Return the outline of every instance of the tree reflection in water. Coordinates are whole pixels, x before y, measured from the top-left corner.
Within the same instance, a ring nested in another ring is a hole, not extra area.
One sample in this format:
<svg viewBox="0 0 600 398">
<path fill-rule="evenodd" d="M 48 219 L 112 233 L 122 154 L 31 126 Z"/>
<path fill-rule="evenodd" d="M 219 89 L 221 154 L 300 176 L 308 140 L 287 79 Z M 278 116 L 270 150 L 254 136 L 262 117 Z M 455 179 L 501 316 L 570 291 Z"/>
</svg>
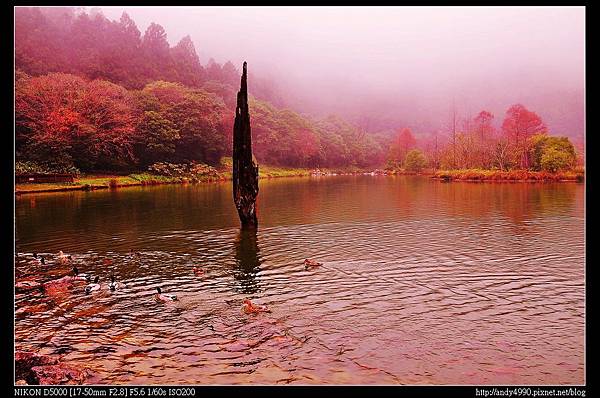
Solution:
<svg viewBox="0 0 600 398">
<path fill-rule="evenodd" d="M 260 284 L 257 275 L 260 270 L 261 261 L 260 258 L 260 251 L 257 242 L 257 234 L 255 229 L 241 229 L 235 241 L 235 250 L 236 268 L 234 271 L 234 277 L 239 283 L 238 290 L 245 294 L 253 294 L 260 291 Z"/>
</svg>

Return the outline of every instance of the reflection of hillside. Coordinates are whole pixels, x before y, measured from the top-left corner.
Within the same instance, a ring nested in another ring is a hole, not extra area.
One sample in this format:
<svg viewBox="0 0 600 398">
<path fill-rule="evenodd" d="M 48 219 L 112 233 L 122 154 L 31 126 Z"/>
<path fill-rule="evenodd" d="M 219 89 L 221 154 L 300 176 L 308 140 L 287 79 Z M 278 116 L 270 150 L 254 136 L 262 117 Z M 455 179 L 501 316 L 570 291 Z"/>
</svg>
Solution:
<svg viewBox="0 0 600 398">
<path fill-rule="evenodd" d="M 428 192 L 426 187 L 432 183 L 423 178 L 387 177 L 359 176 L 334 176 L 317 178 L 286 179 L 261 181 L 261 189 L 259 215 L 262 225 L 275 226 L 297 224 L 313 224 L 337 222 L 356 222 L 377 219 L 381 220 L 394 215 L 399 211 L 403 214 L 410 214 L 415 204 L 420 206 L 421 198 L 426 199 Z"/>
<path fill-rule="evenodd" d="M 508 218 L 516 225 L 522 225 L 525 221 L 542 216 L 556 216 L 572 210 L 574 206 L 577 186 L 569 183 L 559 184 L 520 184 L 502 184 L 493 191 L 495 195 L 494 202 L 498 212 Z"/>
<path fill-rule="evenodd" d="M 435 194 L 434 187 L 428 179 L 417 177 L 398 176 L 393 177 L 394 187 L 394 204 L 398 214 L 405 216 L 411 216 L 418 215 L 419 210 L 424 206 L 428 207 L 434 199 L 433 195 Z"/>
<path fill-rule="evenodd" d="M 482 183 L 455 182 L 451 183 L 441 183 L 435 188 L 436 194 L 431 196 L 438 197 L 446 213 L 450 216 L 458 216 L 474 218 L 478 218 L 501 215 L 511 220 L 514 224 L 519 225 L 535 217 L 562 214 L 573 209 L 578 188 L 577 184 L 563 183 L 550 184 L 542 183 Z"/>
<path fill-rule="evenodd" d="M 324 191 L 324 184 L 315 179 L 303 178 L 280 178 L 282 179 L 262 180 L 259 183 L 261 191 L 258 197 L 258 211 L 259 219 L 262 225 L 282 225 L 298 223 L 311 223 L 318 222 L 318 210 L 326 204 L 323 197 Z M 301 215 L 301 221 L 298 220 L 298 215 Z"/>
<path fill-rule="evenodd" d="M 445 183 L 424 177 L 401 176 L 389 177 L 365 176 L 334 176 L 319 178 L 283 178 L 260 181 L 258 212 L 260 225 L 266 227 L 311 224 L 367 222 L 406 219 L 467 218 L 488 220 L 495 217 L 504 217 L 516 226 L 531 227 L 526 221 L 543 215 L 554 216 L 576 211 L 583 216 L 583 188 L 581 184 L 567 183 L 475 183 L 459 182 Z M 98 192 L 76 192 L 42 195 L 16 197 L 16 234 L 21 251 L 57 252 L 64 249 L 83 252 L 90 250 L 103 251 L 164 250 L 164 239 L 170 239 L 170 248 L 186 248 L 189 242 L 175 237 L 174 231 L 180 237 L 191 231 L 202 231 L 236 227 L 239 223 L 231 195 L 231 184 L 180 185 L 130 188 Z"/>
<path fill-rule="evenodd" d="M 235 243 L 235 253 L 236 267 L 234 271 L 234 277 L 239 283 L 239 291 L 245 294 L 252 294 L 259 291 L 259 281 L 257 278 L 257 274 L 260 270 L 261 261 L 259 256 L 260 252 L 257 241 L 257 235 L 255 230 L 240 230 Z"/>
<path fill-rule="evenodd" d="M 37 250 L 56 251 L 65 249 L 60 242 L 66 238 L 70 247 L 81 247 L 84 252 L 92 245 L 99 250 L 108 250 L 121 249 L 129 252 L 130 248 L 161 250 L 159 246 L 148 246 L 148 242 L 140 243 L 140 237 L 164 231 L 185 231 L 203 229 L 215 229 L 237 225 L 237 216 L 232 202 L 230 185 L 214 184 L 203 185 L 182 185 L 127 188 L 94 192 L 81 192 L 55 193 L 36 196 L 35 202 L 25 196 L 16 199 L 16 229 L 21 240 L 26 241 L 47 241 L 49 245 Z M 107 238 L 119 236 L 117 241 L 107 242 Z"/>
</svg>

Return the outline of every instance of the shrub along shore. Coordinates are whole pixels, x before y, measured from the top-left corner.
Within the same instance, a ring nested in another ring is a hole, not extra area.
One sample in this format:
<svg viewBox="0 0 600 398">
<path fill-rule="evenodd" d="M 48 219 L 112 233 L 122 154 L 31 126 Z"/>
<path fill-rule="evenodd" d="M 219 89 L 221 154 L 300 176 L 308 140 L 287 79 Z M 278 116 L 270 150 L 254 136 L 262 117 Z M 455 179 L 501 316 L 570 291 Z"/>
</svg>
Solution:
<svg viewBox="0 0 600 398">
<path fill-rule="evenodd" d="M 571 181 L 580 182 L 584 182 L 584 170 L 580 168 L 575 170 L 554 172 L 540 171 L 518 170 L 503 171 L 499 170 L 468 169 L 460 170 L 441 170 L 434 173 L 433 178 L 448 181 L 456 180 L 457 181 L 492 181 L 499 182 L 503 181 L 524 182 L 542 182 L 546 181 L 551 182 L 567 182 Z"/>
<path fill-rule="evenodd" d="M 126 175 L 96 174 L 88 174 L 75 177 L 73 183 L 64 182 L 50 183 L 23 183 L 15 185 L 15 194 L 54 192 L 77 190 L 93 190 L 137 186 L 169 184 L 187 184 L 221 182 L 231 180 L 232 176 L 231 170 L 232 164 L 231 158 L 223 158 L 218 168 L 214 168 L 203 164 L 182 164 L 156 163 L 150 167 L 148 171 Z M 322 169 L 294 168 L 264 165 L 259 165 L 259 178 L 302 177 L 311 175 L 315 176 L 326 175 L 345 175 L 371 173 L 371 170 L 362 169 L 357 167 L 348 167 L 340 169 Z M 378 174 L 384 174 L 384 170 L 378 170 Z"/>
<path fill-rule="evenodd" d="M 68 191 L 75 190 L 93 190 L 137 186 L 170 184 L 205 183 L 225 181 L 231 180 L 231 171 L 217 173 L 217 175 L 191 177 L 173 176 L 168 176 L 149 173 L 131 174 L 126 176 L 110 175 L 84 175 L 79 178 L 75 178 L 74 183 L 33 183 L 15 184 L 15 194 Z M 268 178 L 302 176 L 306 176 L 310 174 L 310 170 L 306 169 L 293 169 L 264 166 L 261 168 L 259 178 Z"/>
</svg>

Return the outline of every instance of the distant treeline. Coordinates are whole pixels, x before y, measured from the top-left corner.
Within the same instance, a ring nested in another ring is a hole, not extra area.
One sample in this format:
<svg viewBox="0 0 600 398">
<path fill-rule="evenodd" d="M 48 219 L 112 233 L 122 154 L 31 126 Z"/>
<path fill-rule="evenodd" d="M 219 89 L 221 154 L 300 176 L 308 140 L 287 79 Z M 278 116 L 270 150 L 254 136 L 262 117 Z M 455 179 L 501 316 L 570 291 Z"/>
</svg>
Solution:
<svg viewBox="0 0 600 398">
<path fill-rule="evenodd" d="M 448 136 L 442 138 L 434 134 L 417 141 L 409 128 L 399 129 L 395 139 L 390 146 L 388 157 L 388 166 L 394 168 L 405 168 L 415 171 L 427 167 L 438 169 L 452 169 L 541 170 L 553 172 L 570 169 L 583 165 L 583 153 L 578 153 L 568 137 L 549 136 L 547 127 L 539 115 L 520 104 L 514 104 L 507 109 L 500 129 L 495 128 L 493 124 L 494 115 L 487 111 L 481 111 L 473 119 L 462 119 L 454 118 Z"/>
<path fill-rule="evenodd" d="M 108 20 L 98 9 L 92 9 L 89 14 L 80 8 L 47 8 L 23 7 L 15 9 L 15 62 L 17 68 L 31 75 L 41 75 L 53 72 L 70 73 L 90 79 L 98 79 L 110 81 L 130 89 L 141 89 L 148 83 L 159 80 L 179 82 L 189 87 L 199 88 L 208 81 L 215 81 L 235 86 L 239 83 L 239 74 L 231 61 L 221 65 L 211 59 L 205 67 L 201 65 L 193 43 L 189 36 L 182 38 L 176 46 L 170 47 L 163 27 L 154 23 L 150 24 L 143 35 L 128 14 L 123 13 L 119 21 Z"/>
</svg>

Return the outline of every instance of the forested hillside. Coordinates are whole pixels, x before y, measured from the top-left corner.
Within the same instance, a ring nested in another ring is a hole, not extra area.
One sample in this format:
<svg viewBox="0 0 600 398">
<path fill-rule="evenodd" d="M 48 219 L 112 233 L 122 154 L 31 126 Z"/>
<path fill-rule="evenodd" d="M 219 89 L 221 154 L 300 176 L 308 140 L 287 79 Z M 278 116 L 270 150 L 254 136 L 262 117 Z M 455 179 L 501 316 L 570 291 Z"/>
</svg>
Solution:
<svg viewBox="0 0 600 398">
<path fill-rule="evenodd" d="M 190 35 L 171 47 L 165 31 L 158 23 L 151 23 L 143 34 L 125 12 L 119 20 L 109 20 L 99 10 L 78 8 L 22 8 L 15 8 L 15 88 L 16 160 L 32 169 L 96 171 L 124 171 L 145 170 L 155 162 L 219 164 L 222 157 L 230 155 L 232 127 L 240 72 L 230 61 L 220 64 L 212 60 L 202 66 Z M 553 134 L 537 113 L 518 103 L 508 108 L 501 123 L 493 123 L 500 119 L 487 110 L 479 110 L 473 118 L 455 115 L 444 131 L 413 131 L 407 126 L 397 126 L 395 130 L 375 131 L 358 123 L 359 127 L 335 115 L 319 118 L 290 110 L 274 82 L 249 75 L 250 107 L 255 155 L 260 163 L 296 167 L 384 167 L 417 171 L 424 168 L 465 169 L 544 169 L 553 171 L 570 168 L 582 162 L 583 145 L 579 142 L 576 150 L 568 139 L 561 143 L 538 138 Z"/>
<path fill-rule="evenodd" d="M 110 21 L 100 13 L 87 13 L 77 8 L 17 8 L 16 13 L 16 91 L 17 159 L 74 166 L 84 171 L 143 168 L 157 161 L 180 162 L 197 161 L 215 165 L 222 156 L 230 153 L 230 140 L 239 72 L 230 61 L 221 65 L 211 60 L 207 65 L 201 65 L 192 40 L 187 36 L 170 48 L 164 28 L 153 22 L 142 35 L 132 19 L 124 13 L 119 21 Z M 256 84 L 251 77 L 251 106 L 256 155 L 259 161 L 271 164 L 310 167 L 343 166 L 354 165 L 364 167 L 380 163 L 386 150 L 384 139 L 378 141 L 359 132 L 357 128 L 333 117 L 323 120 L 315 120 L 282 107 L 283 102 L 268 83 L 259 79 Z"/>
</svg>

